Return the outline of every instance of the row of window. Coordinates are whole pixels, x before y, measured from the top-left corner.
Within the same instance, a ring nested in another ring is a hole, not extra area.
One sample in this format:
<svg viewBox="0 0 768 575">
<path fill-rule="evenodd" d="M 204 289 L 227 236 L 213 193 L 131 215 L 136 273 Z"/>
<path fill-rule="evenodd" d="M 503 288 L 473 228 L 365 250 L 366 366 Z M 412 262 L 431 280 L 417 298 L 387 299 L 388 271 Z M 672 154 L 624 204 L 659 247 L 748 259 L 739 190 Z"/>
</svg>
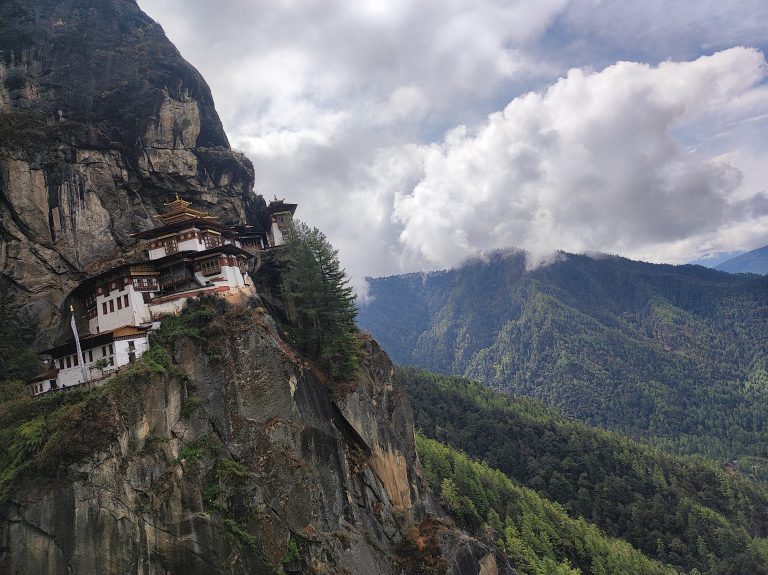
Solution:
<svg viewBox="0 0 768 575">
<path fill-rule="evenodd" d="M 41 384 L 35 384 L 32 386 L 34 394 L 40 393 L 44 391 L 44 383 L 39 383 Z M 54 380 L 49 380 L 50 388 L 54 390 L 57 386 L 55 378 Z"/>
<path fill-rule="evenodd" d="M 104 315 L 115 312 L 116 310 L 120 310 L 124 307 L 129 308 L 129 295 L 125 293 L 125 295 L 115 298 L 106 302 L 102 302 L 102 314 Z"/>
<path fill-rule="evenodd" d="M 203 237 L 203 241 L 204 245 L 207 249 L 211 249 L 215 247 L 218 247 L 222 245 L 222 240 L 220 236 L 211 234 L 205 234 Z"/>
<path fill-rule="evenodd" d="M 205 276 L 221 273 L 221 265 L 218 259 L 209 259 L 211 260 L 206 260 L 200 263 L 200 269 Z"/>
<path fill-rule="evenodd" d="M 77 354 L 58 359 L 60 369 L 70 368 L 74 366 L 79 366 L 79 358 Z M 109 344 L 101 347 L 103 357 L 113 356 L 114 353 L 113 344 Z M 93 349 L 83 352 L 83 361 L 85 361 L 86 352 L 88 356 L 88 362 L 91 363 L 94 361 L 93 356 Z M 110 365 L 114 365 L 114 357 L 108 357 Z"/>
<path fill-rule="evenodd" d="M 108 297 L 112 291 L 116 291 L 121 292 L 126 288 L 127 278 L 122 278 L 120 279 L 103 285 L 97 288 L 96 295 L 103 295 L 104 297 Z"/>
<path fill-rule="evenodd" d="M 134 288 L 140 290 L 151 289 L 156 288 L 157 284 L 156 278 L 144 277 L 134 278 L 133 282 Z"/>
</svg>

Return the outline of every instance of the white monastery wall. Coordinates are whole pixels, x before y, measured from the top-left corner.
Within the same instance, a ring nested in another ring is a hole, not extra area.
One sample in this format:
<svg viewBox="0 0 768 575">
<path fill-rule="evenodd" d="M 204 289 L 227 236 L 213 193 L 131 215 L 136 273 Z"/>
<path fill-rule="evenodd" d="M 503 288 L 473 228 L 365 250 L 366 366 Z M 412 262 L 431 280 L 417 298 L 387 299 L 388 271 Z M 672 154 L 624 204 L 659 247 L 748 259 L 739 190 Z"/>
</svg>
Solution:
<svg viewBox="0 0 768 575">
<path fill-rule="evenodd" d="M 111 290 L 109 295 L 97 295 L 96 300 L 97 316 L 89 321 L 89 330 L 91 334 L 107 332 L 126 325 L 139 325 L 150 322 L 150 314 L 147 306 L 143 301 L 142 293 L 135 290 L 131 284 L 124 288 Z"/>
</svg>

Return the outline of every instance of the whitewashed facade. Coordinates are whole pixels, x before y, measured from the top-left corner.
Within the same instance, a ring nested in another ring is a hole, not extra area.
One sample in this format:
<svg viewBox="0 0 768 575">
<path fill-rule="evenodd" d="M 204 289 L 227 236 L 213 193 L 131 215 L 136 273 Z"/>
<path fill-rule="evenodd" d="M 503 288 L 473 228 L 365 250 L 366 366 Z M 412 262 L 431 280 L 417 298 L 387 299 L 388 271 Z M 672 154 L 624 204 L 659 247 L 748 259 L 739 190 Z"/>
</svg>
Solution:
<svg viewBox="0 0 768 575">
<path fill-rule="evenodd" d="M 222 226 L 212 216 L 191 208 L 190 203 L 178 198 L 167 205 L 168 211 L 158 216 L 164 225 L 133 235 L 144 242 L 148 261 L 120 265 L 86 280 L 73 293 L 74 300 L 83 304 L 87 329 L 81 336 L 82 357 L 77 356 L 74 341 L 44 352 L 53 357 L 52 369 L 30 382 L 30 392 L 36 395 L 98 381 L 139 358 L 148 348 L 147 334 L 164 316 L 180 313 L 189 298 L 209 295 L 237 299 L 256 293 L 247 272 L 248 262 L 255 252 L 284 244 L 284 234 L 297 205 L 275 200 L 262 210 L 259 225 Z M 106 365 L 98 369 L 94 365 L 101 360 L 106 360 Z"/>
<path fill-rule="evenodd" d="M 140 358 L 148 348 L 147 329 L 123 328 L 110 333 L 81 338 L 82 357 L 78 355 L 73 342 L 47 351 L 53 358 L 52 370 L 48 372 L 44 378 L 37 379 L 29 384 L 30 391 L 34 396 L 51 391 L 64 390 L 90 382 L 94 383 L 111 375 L 118 370 Z M 103 359 L 107 361 L 103 367 L 97 367 L 97 362 Z"/>
</svg>

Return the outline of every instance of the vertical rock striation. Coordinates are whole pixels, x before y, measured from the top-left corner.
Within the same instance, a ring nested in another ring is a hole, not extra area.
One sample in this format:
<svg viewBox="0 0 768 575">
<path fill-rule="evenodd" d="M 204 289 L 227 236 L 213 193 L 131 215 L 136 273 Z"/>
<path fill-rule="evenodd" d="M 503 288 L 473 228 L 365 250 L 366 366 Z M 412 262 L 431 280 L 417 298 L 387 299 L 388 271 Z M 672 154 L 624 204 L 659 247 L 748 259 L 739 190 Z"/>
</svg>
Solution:
<svg viewBox="0 0 768 575">
<path fill-rule="evenodd" d="M 11 501 L 0 506 L 0 572 L 17 574 L 118 573 L 122 575 L 272 573 L 277 569 L 314 574 L 363 573 L 395 575 L 401 571 L 398 551 L 404 527 L 417 524 L 435 509 L 417 463 L 410 406 L 393 376 L 393 366 L 375 343 L 368 343 L 361 376 L 341 393 L 322 381 L 322 376 L 294 354 L 279 335 L 270 317 L 261 311 L 234 308 L 206 329 L 203 337 L 178 337 L 169 347 L 173 360 L 165 375 L 125 377 L 90 421 L 79 424 L 83 437 L 95 437 L 84 428 L 91 426 L 109 435 L 96 437 L 90 454 L 71 466 L 61 478 L 17 487 Z M 442 573 L 509 573 L 509 568 L 496 570 L 497 558 L 487 547 L 450 529 L 442 529 Z M 291 540 L 299 556 L 288 560 Z"/>
</svg>

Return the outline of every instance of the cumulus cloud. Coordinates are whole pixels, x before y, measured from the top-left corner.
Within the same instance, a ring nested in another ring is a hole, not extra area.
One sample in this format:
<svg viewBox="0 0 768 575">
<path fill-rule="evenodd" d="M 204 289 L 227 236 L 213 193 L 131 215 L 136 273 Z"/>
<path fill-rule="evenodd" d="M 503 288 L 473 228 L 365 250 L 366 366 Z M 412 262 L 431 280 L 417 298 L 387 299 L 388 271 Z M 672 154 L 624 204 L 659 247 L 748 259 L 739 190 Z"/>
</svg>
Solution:
<svg viewBox="0 0 768 575">
<path fill-rule="evenodd" d="M 694 123 L 711 122 L 728 113 L 732 102 L 758 88 L 766 73 L 766 61 L 757 50 L 736 48 L 688 62 L 665 62 L 656 67 L 623 61 L 596 73 L 574 69 L 543 93 L 530 93 L 512 100 L 503 111 L 490 115 L 486 124 L 472 134 L 462 126 L 449 133 L 443 142 L 421 148 L 422 177 L 412 188 L 396 193 L 394 217 L 403 227 L 400 237 L 404 247 L 436 266 L 448 265 L 474 251 L 502 245 L 517 245 L 539 255 L 563 248 L 570 251 L 601 250 L 630 255 L 655 253 L 654 260 L 674 253 L 664 247 L 695 237 L 710 235 L 738 222 L 753 221 L 768 214 L 767 196 L 759 191 L 740 199 L 742 173 L 725 161 L 688 152 L 673 136 L 674 129 Z"/>
<path fill-rule="evenodd" d="M 361 0 L 355 3 L 344 0 L 304 1 L 224 0 L 214 3 L 204 0 L 143 0 L 139 4 L 161 23 L 169 35 L 210 80 L 226 126 L 237 133 L 247 132 L 253 137 L 269 134 L 276 129 L 301 131 L 307 121 L 345 108 L 374 123 L 402 118 L 424 120 L 428 103 L 432 122 L 442 126 L 457 109 L 457 104 L 490 97 L 504 80 L 523 74 L 538 73 L 539 64 L 530 60 L 521 48 L 541 35 L 561 11 L 567 0 L 542 0 L 534 5 L 524 0 L 476 0 L 472 2 Z M 244 130 L 239 123 L 256 118 L 260 120 Z"/>
</svg>

